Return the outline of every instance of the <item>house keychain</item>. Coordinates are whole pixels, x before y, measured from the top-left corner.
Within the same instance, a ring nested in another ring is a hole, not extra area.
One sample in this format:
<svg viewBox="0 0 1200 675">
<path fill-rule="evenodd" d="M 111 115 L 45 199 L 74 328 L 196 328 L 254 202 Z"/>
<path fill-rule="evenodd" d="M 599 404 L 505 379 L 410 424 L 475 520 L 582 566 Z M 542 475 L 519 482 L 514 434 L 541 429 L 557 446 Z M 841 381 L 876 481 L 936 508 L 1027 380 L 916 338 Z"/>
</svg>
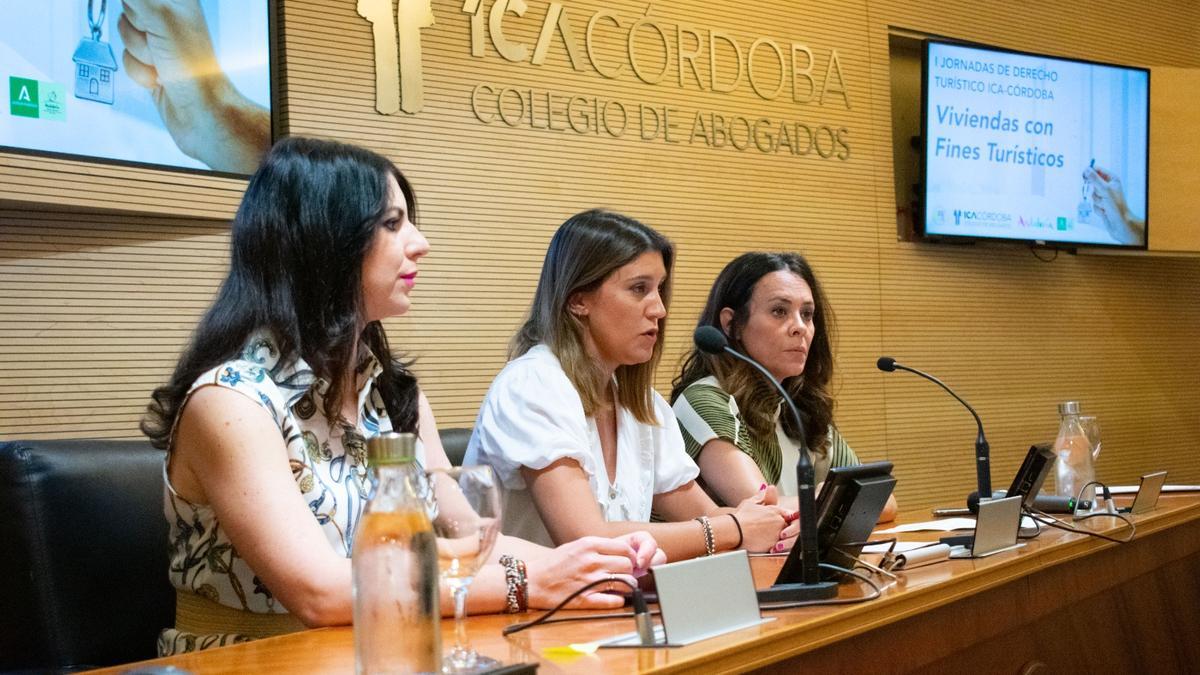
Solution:
<svg viewBox="0 0 1200 675">
<path fill-rule="evenodd" d="M 87 0 L 88 18 L 91 37 L 82 39 L 72 56 L 76 66 L 75 97 L 112 105 L 114 100 L 114 74 L 118 68 L 110 44 L 101 40 L 103 27 L 106 16 L 107 0 L 100 0 L 99 19 L 93 19 L 93 0 Z"/>
</svg>

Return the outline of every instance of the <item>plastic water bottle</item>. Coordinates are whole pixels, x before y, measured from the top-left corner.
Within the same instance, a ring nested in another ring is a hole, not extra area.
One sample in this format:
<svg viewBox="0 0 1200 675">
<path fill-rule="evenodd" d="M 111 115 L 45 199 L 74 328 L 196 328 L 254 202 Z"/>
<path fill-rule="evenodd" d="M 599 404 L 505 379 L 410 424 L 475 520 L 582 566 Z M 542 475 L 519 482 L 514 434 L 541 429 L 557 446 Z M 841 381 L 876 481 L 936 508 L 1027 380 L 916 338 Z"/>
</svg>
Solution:
<svg viewBox="0 0 1200 675">
<path fill-rule="evenodd" d="M 392 673 L 440 673 L 442 664 L 440 639 L 439 575 L 435 536 L 427 509 L 428 482 L 423 470 L 415 459 L 415 435 L 388 433 L 369 439 L 367 456 L 375 472 L 374 489 L 357 529 L 352 552 L 354 637 L 356 670 L 360 675 Z"/>
<path fill-rule="evenodd" d="M 1095 486 L 1089 486 L 1081 496 L 1078 491 L 1086 484 L 1095 479 L 1092 449 L 1079 417 L 1080 408 L 1078 401 L 1068 401 L 1059 404 L 1058 408 L 1061 418 L 1059 432 L 1054 445 L 1054 451 L 1057 457 L 1056 464 L 1056 495 L 1079 499 L 1095 503 Z"/>
</svg>

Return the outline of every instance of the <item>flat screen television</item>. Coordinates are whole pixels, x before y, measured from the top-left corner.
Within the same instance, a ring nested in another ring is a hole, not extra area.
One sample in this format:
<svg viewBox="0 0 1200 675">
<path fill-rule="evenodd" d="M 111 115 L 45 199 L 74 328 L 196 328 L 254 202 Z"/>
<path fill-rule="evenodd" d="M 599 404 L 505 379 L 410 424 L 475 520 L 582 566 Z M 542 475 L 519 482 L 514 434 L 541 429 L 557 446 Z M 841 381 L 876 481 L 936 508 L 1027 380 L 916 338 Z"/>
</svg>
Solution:
<svg viewBox="0 0 1200 675">
<path fill-rule="evenodd" d="M 932 240 L 1009 240 L 1069 248 L 1080 246 L 1146 248 L 1147 240 L 1149 109 L 1149 70 L 927 39 L 924 45 L 922 100 L 922 209 L 917 225 L 918 234 Z"/>
<path fill-rule="evenodd" d="M 254 147 L 264 149 L 271 141 L 270 27 L 269 0 L 193 0 L 187 3 L 166 3 L 172 11 L 160 13 L 151 9 L 165 3 L 143 0 L 38 0 L 5 3 L 0 29 L 0 78 L 5 94 L 4 110 L 0 110 L 0 149 L 236 175 L 249 173 L 258 161 L 251 161 L 242 140 L 254 138 Z"/>
</svg>

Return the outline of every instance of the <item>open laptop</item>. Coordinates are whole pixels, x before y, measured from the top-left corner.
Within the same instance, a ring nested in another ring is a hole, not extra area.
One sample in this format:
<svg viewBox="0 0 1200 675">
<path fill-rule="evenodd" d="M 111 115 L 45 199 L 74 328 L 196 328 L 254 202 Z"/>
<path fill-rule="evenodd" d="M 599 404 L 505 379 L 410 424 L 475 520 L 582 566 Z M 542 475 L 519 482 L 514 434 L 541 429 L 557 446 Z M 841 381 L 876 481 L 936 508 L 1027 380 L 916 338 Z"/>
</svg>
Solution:
<svg viewBox="0 0 1200 675">
<path fill-rule="evenodd" d="M 981 501 L 974 535 L 941 538 L 941 542 L 952 545 L 950 558 L 980 558 L 1016 548 L 1020 545 L 1018 539 L 1023 494 L 1005 498 Z"/>
</svg>

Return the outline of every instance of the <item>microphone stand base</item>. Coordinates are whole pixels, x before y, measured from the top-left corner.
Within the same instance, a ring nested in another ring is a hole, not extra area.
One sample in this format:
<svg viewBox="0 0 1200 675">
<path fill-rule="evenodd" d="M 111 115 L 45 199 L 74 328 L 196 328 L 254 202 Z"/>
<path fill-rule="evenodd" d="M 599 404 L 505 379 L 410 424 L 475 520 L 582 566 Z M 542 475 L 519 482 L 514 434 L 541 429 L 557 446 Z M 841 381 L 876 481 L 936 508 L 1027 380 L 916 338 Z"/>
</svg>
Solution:
<svg viewBox="0 0 1200 675">
<path fill-rule="evenodd" d="M 835 598 L 838 592 L 838 585 L 836 581 L 823 581 L 810 584 L 796 583 L 776 584 L 768 588 L 756 591 L 759 603 L 776 602 L 800 602 L 824 600 Z"/>
</svg>

